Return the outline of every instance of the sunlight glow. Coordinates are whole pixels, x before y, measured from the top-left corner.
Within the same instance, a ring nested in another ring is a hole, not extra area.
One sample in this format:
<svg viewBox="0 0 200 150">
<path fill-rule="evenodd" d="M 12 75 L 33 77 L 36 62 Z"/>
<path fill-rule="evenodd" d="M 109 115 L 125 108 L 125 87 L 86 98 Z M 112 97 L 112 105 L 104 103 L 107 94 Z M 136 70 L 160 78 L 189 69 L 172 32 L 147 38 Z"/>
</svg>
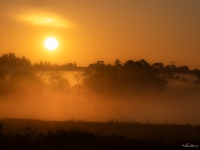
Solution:
<svg viewBox="0 0 200 150">
<path fill-rule="evenodd" d="M 58 42 L 55 38 L 51 37 L 50 37 L 46 39 L 44 43 L 44 46 L 49 50 L 55 50 L 58 46 Z"/>
</svg>

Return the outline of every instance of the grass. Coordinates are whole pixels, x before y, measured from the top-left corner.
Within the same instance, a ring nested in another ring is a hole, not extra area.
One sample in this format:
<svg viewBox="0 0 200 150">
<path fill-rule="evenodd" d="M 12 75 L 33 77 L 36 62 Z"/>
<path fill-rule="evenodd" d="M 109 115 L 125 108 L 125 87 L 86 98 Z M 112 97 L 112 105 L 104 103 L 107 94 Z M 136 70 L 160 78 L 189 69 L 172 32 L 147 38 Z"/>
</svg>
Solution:
<svg viewBox="0 0 200 150">
<path fill-rule="evenodd" d="M 70 150 L 77 149 L 128 149 L 183 149 L 182 145 L 188 143 L 194 144 L 200 146 L 200 126 L 183 125 L 173 124 L 155 124 L 147 123 L 145 124 L 133 122 L 122 122 L 115 120 L 111 120 L 107 122 L 85 122 L 84 120 L 80 121 L 71 120 L 67 121 L 45 121 L 41 120 L 19 119 L 1 119 L 0 123 L 2 123 L 0 127 L 0 149 L 72 149 Z"/>
</svg>

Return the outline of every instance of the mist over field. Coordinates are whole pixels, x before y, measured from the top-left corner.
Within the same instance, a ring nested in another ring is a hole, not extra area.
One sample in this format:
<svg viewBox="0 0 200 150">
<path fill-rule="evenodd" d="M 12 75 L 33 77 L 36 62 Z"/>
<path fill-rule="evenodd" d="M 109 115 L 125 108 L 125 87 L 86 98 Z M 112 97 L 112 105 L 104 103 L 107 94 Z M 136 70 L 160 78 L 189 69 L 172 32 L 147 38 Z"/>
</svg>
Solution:
<svg viewBox="0 0 200 150">
<path fill-rule="evenodd" d="M 76 94 L 67 94 L 63 95 L 59 93 L 54 93 L 50 94 L 47 92 L 40 95 L 36 94 L 32 96 L 11 96 L 1 99 L 0 106 L 0 118 L 25 118 L 45 120 L 66 120 L 73 119 L 89 121 L 106 121 L 116 119 L 120 121 L 129 121 L 159 123 L 166 123 L 186 124 L 188 123 L 198 125 L 196 124 L 200 124 L 200 120 L 198 119 L 200 115 L 199 108 L 199 104 L 200 94 L 188 95 L 183 93 L 186 91 L 181 91 L 179 95 L 173 94 L 170 88 L 175 88 L 176 85 L 172 85 L 169 89 L 160 96 L 156 97 L 144 97 L 146 96 L 137 97 L 131 98 L 133 97 L 110 99 L 111 98 L 98 99 L 94 97 L 95 96 L 88 98 L 82 95 L 78 98 Z M 177 85 L 182 87 L 183 89 L 183 85 Z"/>
<path fill-rule="evenodd" d="M 9 71 L 4 68 L 1 72 L 0 99 L 0 118 L 24 118 L 46 120 L 70 120 L 70 119 L 101 122 L 110 120 L 127 121 L 131 121 L 147 123 L 169 123 L 200 125 L 199 115 L 200 116 L 199 106 L 200 102 L 199 81 L 195 75 L 190 73 L 186 74 L 179 71 L 179 74 L 173 74 L 163 69 L 162 64 L 149 65 L 146 61 L 142 60 L 134 62 L 130 60 L 122 65 L 119 60 L 116 60 L 115 65 L 95 64 L 89 65 L 88 69 L 84 71 L 47 71 L 41 70 L 42 65 L 34 65 L 32 70 L 23 69 L 16 71 Z M 168 66 L 168 69 L 177 69 L 176 66 Z"/>
<path fill-rule="evenodd" d="M 200 147 L 200 141 L 200 50 L 199 40 L 200 36 L 200 21 L 199 17 L 200 11 L 200 1 L 178 0 L 174 1 L 158 0 L 153 1 L 145 0 L 141 1 L 133 0 L 124 1 L 120 0 L 71 1 L 59 0 L 24 0 L 20 1 L 12 0 L 0 0 L 0 34 L 1 48 L 0 55 L 0 149 L 27 149 L 32 150 L 57 149 L 84 150 L 93 149 L 97 150 L 116 149 L 120 150 L 145 149 L 179 149 L 187 147 Z"/>
</svg>

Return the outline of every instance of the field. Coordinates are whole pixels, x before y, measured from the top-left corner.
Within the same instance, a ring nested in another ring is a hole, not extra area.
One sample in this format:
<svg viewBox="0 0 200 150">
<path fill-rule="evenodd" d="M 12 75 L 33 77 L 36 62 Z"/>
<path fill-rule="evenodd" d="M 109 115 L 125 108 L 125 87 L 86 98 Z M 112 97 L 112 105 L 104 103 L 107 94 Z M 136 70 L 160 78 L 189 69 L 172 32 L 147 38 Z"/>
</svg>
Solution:
<svg viewBox="0 0 200 150">
<path fill-rule="evenodd" d="M 187 144 L 198 146 L 200 145 L 200 126 L 182 125 L 164 123 L 166 124 L 159 124 L 130 122 L 120 122 L 116 120 L 111 120 L 107 122 L 86 122 L 83 120 L 77 121 L 73 120 L 65 121 L 47 121 L 41 120 L 19 119 L 1 119 L 0 138 L 1 138 L 0 145 L 0 149 L 72 149 L 70 150 L 77 149 L 144 149 L 181 149 L 185 147 L 183 145 Z"/>
<path fill-rule="evenodd" d="M 77 149 L 110 149 L 182 149 L 186 147 L 193 147 L 199 148 L 200 142 L 200 120 L 198 119 L 200 115 L 199 108 L 200 89 L 199 80 L 194 81 L 194 75 L 186 74 L 181 78 L 177 74 L 173 76 L 163 73 L 163 78 L 160 78 L 159 72 L 154 71 L 151 66 L 143 67 L 143 69 L 130 70 L 126 65 L 119 68 L 109 65 L 100 67 L 99 72 L 81 72 L 37 71 L 33 72 L 24 70 L 14 72 L 10 74 L 2 74 L 2 81 L 0 93 L 0 124 L 0 149 L 38 149 L 68 149 L 72 150 Z M 136 63 L 142 64 L 145 64 L 144 59 Z M 191 81 L 188 81 L 190 77 Z"/>
<path fill-rule="evenodd" d="M 199 42 L 200 36 L 200 0 L 156 0 L 152 1 L 148 0 L 63 0 L 0 0 L 0 39 L 1 43 L 0 48 L 0 150 L 109 150 L 178 149 L 200 149 L 200 46 Z"/>
</svg>

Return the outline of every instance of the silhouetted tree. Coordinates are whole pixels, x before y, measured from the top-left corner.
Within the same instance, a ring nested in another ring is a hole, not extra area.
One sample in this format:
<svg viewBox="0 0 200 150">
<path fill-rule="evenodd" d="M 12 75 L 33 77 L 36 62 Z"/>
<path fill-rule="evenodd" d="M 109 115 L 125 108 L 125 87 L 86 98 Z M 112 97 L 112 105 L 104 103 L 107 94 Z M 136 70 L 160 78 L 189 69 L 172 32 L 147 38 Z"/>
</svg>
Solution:
<svg viewBox="0 0 200 150">
<path fill-rule="evenodd" d="M 61 92 L 62 93 L 65 88 L 65 91 L 69 90 L 70 84 L 68 80 L 59 72 L 55 72 L 57 73 L 51 73 L 49 81 L 50 86 L 53 90 L 57 90 Z"/>
<path fill-rule="evenodd" d="M 7 83 L 8 83 L 5 75 L 1 70 L 0 72 L 0 96 L 3 95 L 7 94 L 9 92 L 8 89 Z"/>
<path fill-rule="evenodd" d="M 125 62 L 124 65 L 126 67 L 135 67 L 135 62 L 133 60 L 129 60 Z"/>
<path fill-rule="evenodd" d="M 114 63 L 115 66 L 122 66 L 121 61 L 118 59 L 116 59 L 116 61 Z"/>
<path fill-rule="evenodd" d="M 7 81 L 7 80 L 3 72 L 1 70 L 0 73 L 0 85 L 4 85 Z"/>
<path fill-rule="evenodd" d="M 3 66 L 8 66 L 9 64 L 9 55 L 8 54 L 4 54 L 0 59 L 0 64 Z"/>
<path fill-rule="evenodd" d="M 74 61 L 74 65 L 72 66 L 77 67 L 77 65 Z"/>
<path fill-rule="evenodd" d="M 17 69 L 26 68 L 26 69 L 30 67 L 31 67 L 31 62 L 23 56 L 22 58 L 16 57 L 14 53 L 8 53 L 10 54 L 5 54 L 1 57 L 0 58 L 0 66 L 3 67 L 13 68 Z"/>
<path fill-rule="evenodd" d="M 10 78 L 9 82 L 10 80 L 10 86 L 11 90 L 20 94 L 21 93 L 25 93 L 23 94 L 29 93 L 33 93 L 34 91 L 38 91 L 40 88 L 40 83 L 41 85 L 40 79 L 36 76 L 35 75 L 35 74 L 29 71 L 25 70 L 21 71 L 17 71 L 12 74 L 11 74 Z"/>
<path fill-rule="evenodd" d="M 200 70 L 196 75 L 197 79 L 200 80 Z"/>
<path fill-rule="evenodd" d="M 159 69 L 159 70 L 164 68 L 164 67 L 163 63 L 155 63 L 151 66 L 154 68 Z"/>
<path fill-rule="evenodd" d="M 179 71 L 182 73 L 188 73 L 189 71 L 189 67 L 187 66 L 181 66 L 180 68 L 179 66 Z"/>
<path fill-rule="evenodd" d="M 106 95 L 110 94 L 113 95 L 117 95 L 121 93 L 126 93 L 145 92 L 149 90 L 153 91 L 158 93 L 159 92 L 163 91 L 166 87 L 167 82 L 159 77 L 159 72 L 152 67 L 149 63 L 142 59 L 143 60 L 135 61 L 129 60 L 125 62 L 121 69 L 118 69 L 116 65 L 113 66 L 109 64 L 110 65 L 101 65 L 97 66 L 95 71 L 93 72 L 88 72 L 86 77 L 84 81 L 84 84 L 92 90 L 100 95 Z"/>
<path fill-rule="evenodd" d="M 199 85 L 200 83 L 200 70 L 195 70 L 196 74 L 197 80 L 196 80 L 192 82 Z"/>
<path fill-rule="evenodd" d="M 67 68 L 71 69 L 75 68 L 74 67 L 73 63 L 68 63 L 67 66 Z"/>
</svg>

